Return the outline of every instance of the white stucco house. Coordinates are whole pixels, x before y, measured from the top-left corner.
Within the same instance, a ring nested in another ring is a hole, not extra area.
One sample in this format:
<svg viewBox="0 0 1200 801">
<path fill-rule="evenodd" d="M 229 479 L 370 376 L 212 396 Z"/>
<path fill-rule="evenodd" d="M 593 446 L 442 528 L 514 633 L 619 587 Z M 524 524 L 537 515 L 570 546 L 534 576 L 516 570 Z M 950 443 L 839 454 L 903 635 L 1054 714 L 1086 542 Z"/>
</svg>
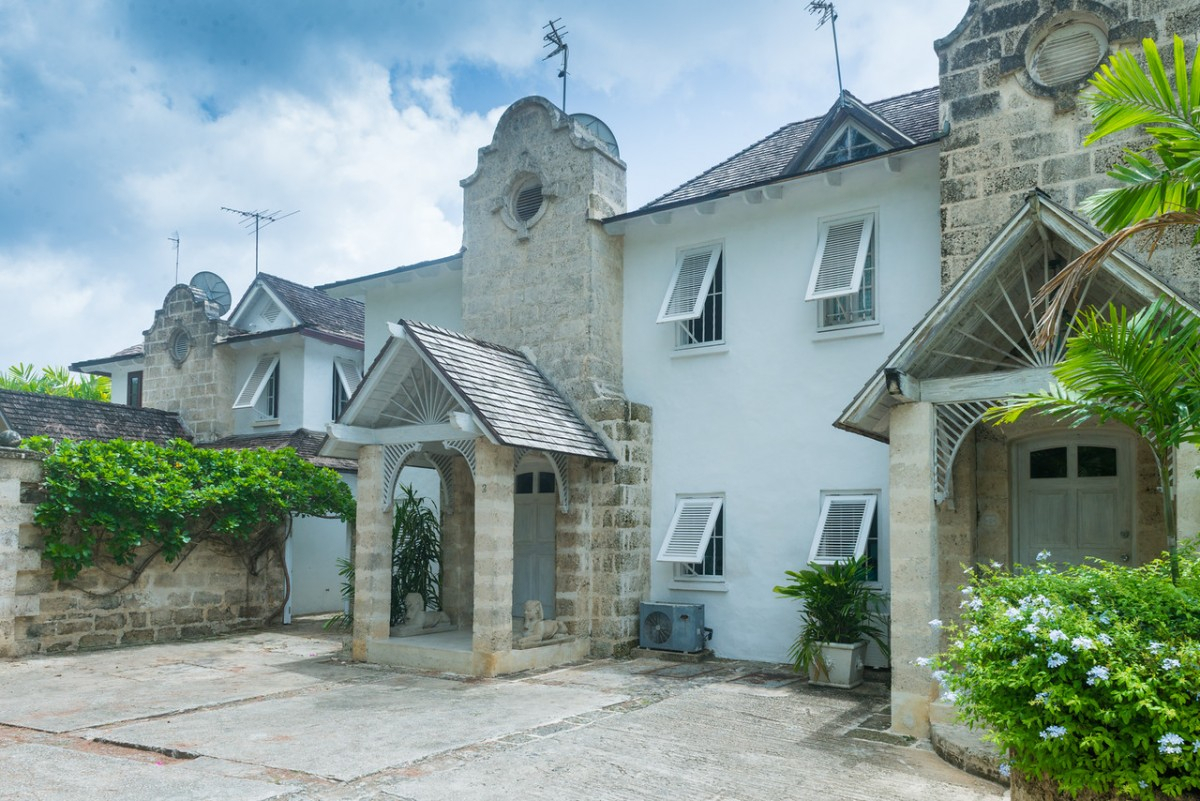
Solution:
<svg viewBox="0 0 1200 801">
<path fill-rule="evenodd" d="M 464 187 L 463 247 L 458 253 L 308 290 L 262 275 L 226 322 L 208 317 L 186 286 L 173 289 L 144 346 L 86 366 L 114 375 L 114 399 L 134 399 L 141 366 L 143 402 L 179 412 L 205 439 L 260 438 L 270 431 L 321 431 L 321 457 L 357 461 L 355 658 L 493 675 L 595 655 L 621 654 L 643 642 L 642 602 L 701 605 L 718 656 L 784 661 L 796 631 L 796 609 L 771 593 L 789 568 L 866 552 L 891 601 L 893 729 L 924 737 L 938 688 L 912 662 L 940 646 L 927 621 L 954 616 L 963 562 L 1019 562 L 1045 547 L 1069 562 L 1096 555 L 1139 564 L 1163 549 L 1165 537 L 1147 452 L 1125 431 L 1030 420 L 1004 430 L 979 424 L 983 410 L 1012 391 L 1046 388 L 1057 352 L 1032 346 L 1033 294 L 1068 261 L 1101 238 L 1074 210 L 1099 186 L 1118 148 L 1083 149 L 1090 117 L 1078 98 L 1093 70 L 1114 50 L 1177 32 L 1195 42 L 1200 3 L 1177 0 L 971 0 L 962 20 L 937 44 L 940 86 L 867 103 L 844 92 L 826 112 L 784 127 L 640 209 L 628 210 L 618 137 L 590 115 L 567 115 L 546 98 L 528 97 L 507 108 Z M 443 525 L 442 602 L 458 630 L 400 639 L 388 630 L 390 501 L 405 469 L 435 475 Z M 1148 260 L 1126 252 L 1112 257 L 1077 304 L 1116 302 L 1135 309 L 1164 294 L 1188 304 L 1200 301 L 1200 273 L 1186 244 L 1165 244 Z M 1181 531 L 1200 530 L 1192 451 L 1178 457 Z M 522 608 L 533 599 L 560 625 L 541 643 L 520 630 Z M 176 359 L 181 327 L 215 354 L 210 361 Z M 325 330 L 339 302 L 363 320 L 359 335 Z M 270 384 L 275 368 L 297 409 L 272 413 Z M 210 411 L 202 385 L 226 387 Z"/>
</svg>

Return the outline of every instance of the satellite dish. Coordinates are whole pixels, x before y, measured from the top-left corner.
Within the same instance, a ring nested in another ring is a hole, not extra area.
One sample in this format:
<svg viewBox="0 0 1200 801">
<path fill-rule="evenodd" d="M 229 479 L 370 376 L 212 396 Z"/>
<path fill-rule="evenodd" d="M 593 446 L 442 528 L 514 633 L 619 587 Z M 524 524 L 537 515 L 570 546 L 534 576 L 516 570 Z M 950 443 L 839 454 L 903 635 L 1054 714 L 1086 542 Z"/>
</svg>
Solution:
<svg viewBox="0 0 1200 801">
<path fill-rule="evenodd" d="M 231 306 L 231 293 L 226 282 L 213 272 L 200 271 L 191 278 L 190 285 L 203 294 L 207 302 L 218 308 L 217 314 L 209 316 L 219 317 L 227 312 Z"/>
<path fill-rule="evenodd" d="M 604 148 L 613 156 L 619 159 L 620 155 L 618 144 L 612 131 L 603 121 L 593 115 L 585 113 L 575 113 L 570 116 L 604 145 Z"/>
</svg>

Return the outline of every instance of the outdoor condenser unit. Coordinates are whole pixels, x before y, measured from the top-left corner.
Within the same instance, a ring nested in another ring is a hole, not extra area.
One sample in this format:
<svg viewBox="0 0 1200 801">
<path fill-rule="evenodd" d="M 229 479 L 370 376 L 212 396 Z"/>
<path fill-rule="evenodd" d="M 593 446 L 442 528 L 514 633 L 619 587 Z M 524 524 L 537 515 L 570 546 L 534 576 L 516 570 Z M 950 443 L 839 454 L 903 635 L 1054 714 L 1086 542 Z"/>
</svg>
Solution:
<svg viewBox="0 0 1200 801">
<path fill-rule="evenodd" d="M 704 605 L 649 602 L 643 602 L 640 606 L 640 644 L 641 648 L 688 653 L 700 652 L 705 646 Z"/>
</svg>

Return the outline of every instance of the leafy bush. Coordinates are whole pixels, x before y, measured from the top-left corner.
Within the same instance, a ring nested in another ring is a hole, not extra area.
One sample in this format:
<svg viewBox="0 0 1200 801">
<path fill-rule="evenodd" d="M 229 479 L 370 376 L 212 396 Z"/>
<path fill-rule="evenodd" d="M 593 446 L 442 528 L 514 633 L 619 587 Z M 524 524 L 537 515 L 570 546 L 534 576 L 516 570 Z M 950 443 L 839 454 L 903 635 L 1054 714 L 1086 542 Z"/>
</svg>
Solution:
<svg viewBox="0 0 1200 801">
<path fill-rule="evenodd" d="M 0 389 L 4 389 L 88 400 L 109 401 L 111 394 L 111 383 L 109 378 L 104 376 L 87 375 L 76 377 L 65 367 L 43 367 L 40 374 L 32 364 L 17 363 L 0 374 Z"/>
<path fill-rule="evenodd" d="M 882 593 L 868 581 L 868 567 L 867 556 L 826 566 L 812 563 L 803 571 L 784 571 L 790 580 L 789 584 L 774 587 L 774 592 L 783 597 L 801 601 L 804 606 L 801 612 L 802 628 L 790 651 L 796 672 L 803 672 L 814 662 L 821 663 L 820 643 L 854 644 L 869 639 L 874 640 L 886 654 L 888 650 L 881 625 Z"/>
<path fill-rule="evenodd" d="M 1178 586 L 1173 586 L 1166 558 L 1133 570 L 1103 562 L 1056 571 L 1046 564 L 1049 554 L 1039 554 L 1040 566 L 1011 573 L 993 568 L 979 569 L 975 585 L 962 588 L 962 622 L 948 627 L 950 647 L 930 663 L 962 715 L 973 725 L 987 726 L 989 735 L 1010 758 L 1005 767 L 1033 780 L 1044 778 L 1058 783 L 1060 791 L 1073 794 L 1083 790 L 1151 800 L 1156 791 L 1170 797 L 1200 789 L 1200 562 L 1194 548 L 1183 552 Z"/>
<path fill-rule="evenodd" d="M 45 536 L 44 556 L 52 565 L 55 579 L 70 580 L 105 556 L 119 565 L 133 565 L 142 546 L 152 546 L 168 563 L 182 557 L 190 545 L 205 539 L 239 550 L 239 545 L 250 545 L 249 558 L 271 545 L 257 539 L 286 522 L 292 514 L 353 519 L 354 501 L 348 487 L 333 470 L 312 466 L 289 448 L 276 451 L 199 449 L 180 439 L 161 446 L 151 442 L 116 440 L 105 442 L 29 438 L 24 446 L 46 453 L 43 484 L 48 497 L 35 510 L 35 521 Z"/>
</svg>

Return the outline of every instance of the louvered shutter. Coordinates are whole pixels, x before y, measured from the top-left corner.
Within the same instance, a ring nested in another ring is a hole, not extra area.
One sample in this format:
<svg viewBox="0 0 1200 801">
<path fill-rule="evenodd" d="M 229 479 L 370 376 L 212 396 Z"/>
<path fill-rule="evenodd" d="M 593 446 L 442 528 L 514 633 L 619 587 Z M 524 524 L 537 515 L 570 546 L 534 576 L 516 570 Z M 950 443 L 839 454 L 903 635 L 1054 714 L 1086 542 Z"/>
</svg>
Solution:
<svg viewBox="0 0 1200 801">
<path fill-rule="evenodd" d="M 857 558 L 864 553 L 876 505 L 876 495 L 829 495 L 824 498 L 810 555 L 808 561 L 826 565 Z"/>
<path fill-rule="evenodd" d="M 818 240 L 815 259 L 805 300 L 811 301 L 853 294 L 859 291 L 873 231 L 873 214 L 824 224 Z"/>
<path fill-rule="evenodd" d="M 701 498 L 683 498 L 679 499 L 664 542 L 657 557 L 657 561 L 666 562 L 697 563 L 702 561 L 715 527 L 722 505 L 722 497 L 703 497 Z"/>
<path fill-rule="evenodd" d="M 1065 26 L 1050 33 L 1039 46 L 1030 64 L 1030 70 L 1042 85 L 1055 86 L 1071 84 L 1091 75 L 1106 54 L 1107 44 L 1098 28 L 1084 23 Z"/>
<path fill-rule="evenodd" d="M 259 360 L 251 374 L 247 379 L 240 391 L 233 405 L 233 409 L 248 408 L 253 408 L 258 400 L 279 361 L 278 355 L 264 355 Z"/>
<path fill-rule="evenodd" d="M 657 322 L 662 323 L 696 319 L 702 314 L 705 303 L 721 253 L 719 244 L 681 252 L 658 317 Z"/>
<path fill-rule="evenodd" d="M 261 313 L 262 318 L 269 323 L 274 323 L 280 313 L 281 309 L 279 306 L 272 301 L 267 299 L 263 307 Z"/>
<path fill-rule="evenodd" d="M 362 380 L 362 376 L 355 362 L 353 360 L 337 358 L 334 363 L 337 374 L 348 399 L 353 395 Z"/>
</svg>

